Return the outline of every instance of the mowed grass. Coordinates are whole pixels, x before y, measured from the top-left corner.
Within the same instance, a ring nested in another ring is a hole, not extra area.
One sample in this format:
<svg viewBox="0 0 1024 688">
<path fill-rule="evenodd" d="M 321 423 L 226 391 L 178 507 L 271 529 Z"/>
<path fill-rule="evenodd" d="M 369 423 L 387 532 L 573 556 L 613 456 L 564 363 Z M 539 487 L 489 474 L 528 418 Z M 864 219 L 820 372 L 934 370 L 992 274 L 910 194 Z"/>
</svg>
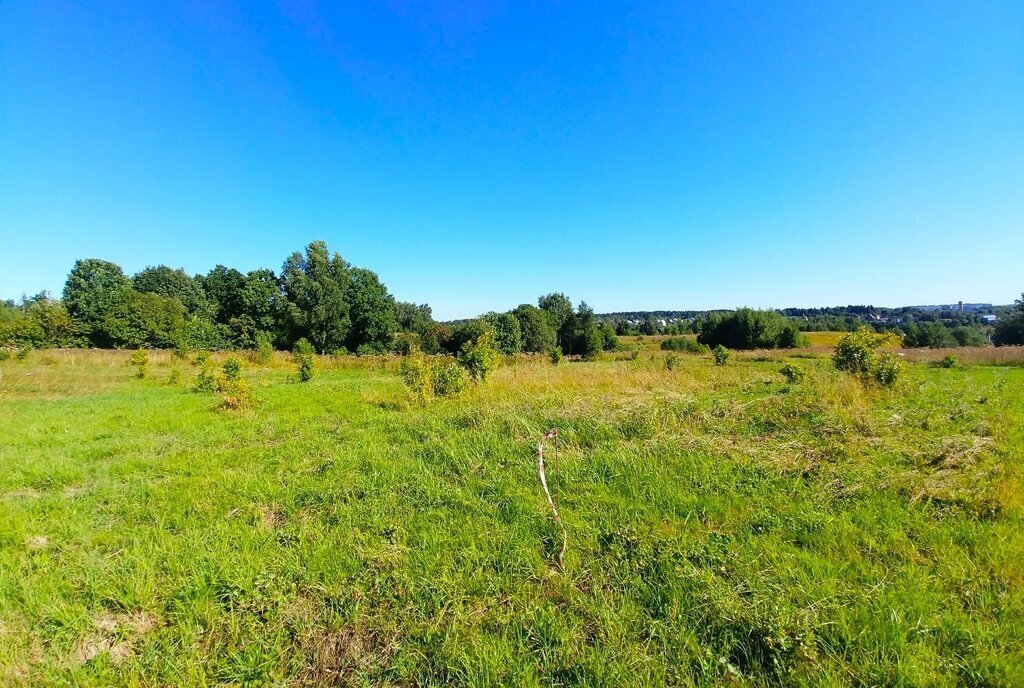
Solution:
<svg viewBox="0 0 1024 688">
<path fill-rule="evenodd" d="M 220 411 L 216 395 L 189 392 L 193 366 L 156 353 L 147 380 L 134 380 L 126 352 L 38 352 L 0 366 L 0 685 L 636 685 L 1024 686 L 1024 556 L 1020 458 L 1024 453 L 1024 368 L 992 365 L 946 369 L 911 363 L 905 384 L 894 392 L 866 389 L 821 359 L 792 359 L 808 371 L 803 384 L 785 384 L 775 360 L 738 359 L 718 369 L 705 357 L 684 355 L 670 372 L 660 357 L 552 365 L 521 359 L 463 398 L 420 406 L 411 401 L 390 360 L 320 360 L 318 377 L 300 385 L 287 358 L 243 369 L 256 400 L 248 411 Z M 564 572 L 556 567 L 560 538 L 537 480 L 536 439 L 553 425 L 559 428 L 556 493 L 569 534 Z M 181 382 L 167 385 L 173 368 L 181 369 Z"/>
</svg>

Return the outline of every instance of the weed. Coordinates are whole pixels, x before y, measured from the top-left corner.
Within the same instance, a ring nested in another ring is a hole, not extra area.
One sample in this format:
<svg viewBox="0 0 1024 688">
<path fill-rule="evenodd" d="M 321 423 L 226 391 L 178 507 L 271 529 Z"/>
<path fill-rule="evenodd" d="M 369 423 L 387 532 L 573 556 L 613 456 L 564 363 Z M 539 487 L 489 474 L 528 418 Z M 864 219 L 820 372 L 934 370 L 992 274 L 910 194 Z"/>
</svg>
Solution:
<svg viewBox="0 0 1024 688">
<path fill-rule="evenodd" d="M 136 369 L 134 374 L 137 379 L 144 379 L 147 374 L 149 362 L 149 353 L 141 348 L 133 352 L 129 361 Z"/>
<path fill-rule="evenodd" d="M 716 366 L 724 366 L 728 361 L 730 357 L 730 353 L 728 349 L 719 343 L 713 350 L 713 358 Z"/>
</svg>

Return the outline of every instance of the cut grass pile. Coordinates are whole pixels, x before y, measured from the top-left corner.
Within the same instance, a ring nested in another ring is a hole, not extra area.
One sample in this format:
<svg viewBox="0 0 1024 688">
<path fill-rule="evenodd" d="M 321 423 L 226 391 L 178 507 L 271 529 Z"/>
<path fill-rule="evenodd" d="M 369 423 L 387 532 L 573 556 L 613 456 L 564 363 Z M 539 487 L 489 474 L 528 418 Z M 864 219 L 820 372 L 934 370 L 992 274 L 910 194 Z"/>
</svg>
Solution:
<svg viewBox="0 0 1024 688">
<path fill-rule="evenodd" d="M 912 363 L 906 382 L 895 392 L 868 389 L 818 359 L 792 359 L 807 371 L 803 383 L 786 384 L 777 361 L 740 358 L 715 368 L 706 357 L 682 356 L 672 371 L 659 358 L 562 364 L 520 359 L 462 398 L 415 404 L 388 359 L 318 359 L 315 379 L 301 385 L 287 356 L 241 372 L 253 389 L 254 405 L 240 411 L 219 411 L 217 396 L 187 391 L 196 366 L 153 351 L 146 380 L 135 380 L 125 352 L 37 352 L 0 368 L 0 684 L 65 685 L 651 685 L 1024 685 L 1024 580 L 1020 458 L 1024 453 L 1024 369 L 989 365 L 943 369 Z M 559 427 L 557 497 L 570 536 L 564 574 L 554 565 L 561 542 L 536 477 L 535 441 L 551 426 Z"/>
</svg>

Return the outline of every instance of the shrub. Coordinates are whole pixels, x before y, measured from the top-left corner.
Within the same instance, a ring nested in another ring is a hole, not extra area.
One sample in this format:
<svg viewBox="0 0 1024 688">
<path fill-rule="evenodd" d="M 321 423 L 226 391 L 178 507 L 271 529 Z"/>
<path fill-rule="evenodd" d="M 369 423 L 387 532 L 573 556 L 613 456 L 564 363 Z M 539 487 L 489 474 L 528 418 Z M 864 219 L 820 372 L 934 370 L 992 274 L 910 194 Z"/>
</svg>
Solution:
<svg viewBox="0 0 1024 688">
<path fill-rule="evenodd" d="M 468 382 L 467 372 L 457 361 L 449 357 L 429 359 L 418 353 L 403 359 L 400 370 L 405 383 L 424 404 L 434 397 L 446 397 L 457 396 L 463 392 Z"/>
<path fill-rule="evenodd" d="M 958 363 L 957 358 L 952 354 L 947 354 L 944 358 L 937 362 L 938 367 L 947 368 L 947 369 L 956 367 Z"/>
<path fill-rule="evenodd" d="M 672 371 L 679 361 L 679 357 L 676 353 L 671 353 L 666 356 L 665 361 L 666 368 Z"/>
<path fill-rule="evenodd" d="M 377 354 L 380 352 L 378 350 L 369 344 L 362 344 L 357 347 L 356 351 L 356 355 L 361 357 L 366 356 L 372 356 Z"/>
<path fill-rule="evenodd" d="M 878 334 L 866 328 L 862 328 L 842 337 L 838 343 L 832 358 L 835 369 L 866 376 L 874 367 L 878 357 L 876 350 L 888 340 L 886 335 Z"/>
<path fill-rule="evenodd" d="M 32 351 L 33 347 L 29 344 L 25 344 L 17 349 L 15 353 L 15 358 L 20 361 L 25 360 Z"/>
<path fill-rule="evenodd" d="M 550 361 L 552 365 L 557 366 L 562 361 L 563 357 L 562 351 L 559 347 L 555 346 L 550 350 L 548 355 Z"/>
<path fill-rule="evenodd" d="M 841 338 L 833 357 L 833 363 L 836 368 L 859 376 L 864 380 L 871 380 L 884 387 L 892 387 L 897 383 L 905 368 L 904 364 L 894 355 L 890 353 L 880 355 L 876 350 L 888 341 L 888 336 L 863 328 Z"/>
<path fill-rule="evenodd" d="M 251 355 L 251 360 L 255 363 L 261 365 L 269 364 L 273 359 L 275 351 L 269 335 L 265 332 L 258 332 L 255 338 L 255 348 Z"/>
<path fill-rule="evenodd" d="M 474 382 L 480 382 L 485 381 L 487 377 L 497 366 L 501 357 L 494 345 L 493 332 L 486 331 L 475 340 L 464 345 L 458 361 L 465 368 Z"/>
<path fill-rule="evenodd" d="M 193 391 L 198 392 L 213 392 L 217 390 L 218 384 L 216 377 L 208 367 L 204 366 L 197 374 L 193 380 L 192 387 Z"/>
<path fill-rule="evenodd" d="M 226 379 L 219 387 L 218 391 L 222 393 L 222 398 L 218 408 L 221 410 L 241 410 L 252 406 L 252 396 L 251 389 L 245 381 L 239 380 L 231 381 Z"/>
<path fill-rule="evenodd" d="M 872 377 L 876 383 L 883 387 L 890 388 L 896 385 L 903 373 L 905 368 L 903 362 L 899 360 L 897 356 L 891 353 L 885 353 L 878 357 L 871 373 Z"/>
<path fill-rule="evenodd" d="M 298 377 L 301 382 L 308 382 L 314 377 L 314 358 L 312 354 L 306 354 L 300 358 L 298 369 Z"/>
<path fill-rule="evenodd" d="M 720 344 L 713 349 L 713 357 L 716 366 L 724 366 L 727 362 L 730 356 L 729 349 Z"/>
<path fill-rule="evenodd" d="M 138 349 L 132 353 L 130 360 L 130 364 L 136 368 L 135 375 L 136 379 L 142 379 L 146 377 L 149 361 L 149 357 L 148 352 L 142 349 Z"/>
<path fill-rule="evenodd" d="M 710 349 L 692 338 L 682 337 L 674 337 L 662 341 L 659 347 L 663 350 L 699 354 L 707 353 Z"/>
<path fill-rule="evenodd" d="M 413 351 L 419 349 L 419 336 L 413 333 L 399 333 L 394 337 L 392 352 L 398 355 L 405 356 L 410 355 Z"/>
<path fill-rule="evenodd" d="M 339 347 L 332 351 L 331 355 L 335 357 L 343 357 L 349 355 L 349 351 L 344 347 Z"/>
<path fill-rule="evenodd" d="M 787 363 L 779 372 L 788 382 L 793 384 L 802 382 L 805 376 L 805 372 L 803 368 L 793 363 Z"/>
<path fill-rule="evenodd" d="M 455 360 L 449 357 L 443 357 L 434 360 L 431 365 L 432 390 L 434 395 L 438 397 L 458 396 L 465 388 L 468 381 L 466 370 Z"/>
<path fill-rule="evenodd" d="M 204 350 L 197 351 L 193 362 L 196 366 L 203 367 L 207 366 L 209 359 L 210 355 L 208 351 Z"/>
<path fill-rule="evenodd" d="M 0 361 L 4 361 L 8 360 L 12 357 L 12 353 L 10 348 L 4 347 L 0 347 Z"/>
<path fill-rule="evenodd" d="M 236 357 L 229 357 L 222 366 L 222 370 L 225 378 L 228 382 L 238 382 L 240 378 L 241 368 L 241 363 Z"/>
<path fill-rule="evenodd" d="M 315 351 L 311 343 L 304 337 L 296 341 L 292 349 L 293 360 L 300 365 L 304 357 L 311 356 L 315 353 Z"/>
<path fill-rule="evenodd" d="M 181 372 L 177 367 L 171 369 L 167 381 L 167 385 L 171 386 L 176 385 L 180 382 Z"/>
</svg>

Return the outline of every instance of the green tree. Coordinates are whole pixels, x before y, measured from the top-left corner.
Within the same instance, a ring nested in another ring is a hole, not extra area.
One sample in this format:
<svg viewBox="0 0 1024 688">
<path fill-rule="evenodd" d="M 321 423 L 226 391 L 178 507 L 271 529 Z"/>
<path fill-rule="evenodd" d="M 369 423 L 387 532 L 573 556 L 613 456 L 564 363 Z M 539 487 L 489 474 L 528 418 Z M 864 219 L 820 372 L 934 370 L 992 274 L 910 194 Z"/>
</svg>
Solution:
<svg viewBox="0 0 1024 688">
<path fill-rule="evenodd" d="M 241 293 L 244 282 L 244 277 L 238 270 L 218 264 L 205 276 L 197 280 L 201 283 L 211 305 L 213 318 L 218 323 L 227 325 L 241 314 Z"/>
<path fill-rule="evenodd" d="M 190 276 L 182 269 L 173 269 L 164 265 L 148 267 L 136 274 L 133 278 L 134 287 L 136 291 L 144 293 L 153 293 L 168 297 L 178 298 L 189 314 L 194 314 L 208 317 L 212 317 L 214 308 L 207 296 L 202 284 L 194 278 Z"/>
<path fill-rule="evenodd" d="M 78 324 L 89 341 L 95 346 L 110 346 L 113 342 L 104 328 L 104 324 L 110 312 L 115 308 L 121 306 L 132 291 L 132 283 L 119 266 L 111 262 L 98 259 L 85 259 L 76 261 L 66 281 L 63 292 L 63 302 L 71 318 Z"/>
<path fill-rule="evenodd" d="M 256 346 L 260 335 L 264 334 L 275 340 L 280 336 L 279 316 L 282 308 L 281 289 L 277 278 L 271 269 L 257 269 L 249 272 L 244 276 L 239 293 L 239 314 L 229 322 L 232 334 L 239 347 L 252 348 Z"/>
<path fill-rule="evenodd" d="M 131 291 L 105 315 L 102 327 L 111 344 L 119 348 L 171 348 L 181 340 L 184 323 L 185 309 L 178 299 L 151 293 L 142 293 Z"/>
<path fill-rule="evenodd" d="M 350 278 L 350 266 L 336 253 L 330 254 L 324 241 L 309 243 L 304 254 L 295 252 L 285 262 L 282 269 L 282 281 L 285 301 L 284 311 L 290 342 L 305 336 L 322 354 L 346 346 L 351 326 L 349 305 L 346 299 Z"/>
<path fill-rule="evenodd" d="M 557 337 L 557 344 L 568 354 L 572 347 L 570 340 L 572 336 L 572 328 L 569 322 L 573 315 L 573 308 L 572 303 L 564 293 L 552 293 L 538 298 L 538 307 L 545 312 Z"/>
<path fill-rule="evenodd" d="M 361 268 L 355 268 L 350 271 L 350 278 L 348 283 L 347 298 L 351 323 L 346 344 L 350 351 L 356 351 L 368 347 L 376 352 L 389 351 L 396 330 L 395 301 L 373 271 Z"/>
<path fill-rule="evenodd" d="M 992 336 L 992 341 L 996 346 L 1019 345 L 1024 345 L 1024 294 L 1022 294 L 1021 299 L 1015 302 L 1015 309 L 1012 314 L 1001 319 L 995 326 Z"/>
<path fill-rule="evenodd" d="M 746 350 L 756 349 L 792 348 L 800 344 L 801 338 L 795 325 L 784 316 L 775 311 L 754 310 L 749 308 L 742 308 L 730 313 L 714 312 L 700 320 L 698 339 L 700 343 L 713 348 L 720 345 L 730 349 Z"/>
<path fill-rule="evenodd" d="M 557 342 L 556 330 L 551 321 L 544 311 L 539 308 L 529 304 L 522 304 L 512 311 L 519 323 L 522 341 L 522 351 L 540 353 L 549 351 L 555 347 Z"/>
<path fill-rule="evenodd" d="M 495 347 L 504 355 L 514 355 L 522 351 L 522 334 L 519 321 L 512 312 L 498 313 L 493 312 L 483 315 L 483 319 L 489 323 L 494 332 Z"/>
</svg>

